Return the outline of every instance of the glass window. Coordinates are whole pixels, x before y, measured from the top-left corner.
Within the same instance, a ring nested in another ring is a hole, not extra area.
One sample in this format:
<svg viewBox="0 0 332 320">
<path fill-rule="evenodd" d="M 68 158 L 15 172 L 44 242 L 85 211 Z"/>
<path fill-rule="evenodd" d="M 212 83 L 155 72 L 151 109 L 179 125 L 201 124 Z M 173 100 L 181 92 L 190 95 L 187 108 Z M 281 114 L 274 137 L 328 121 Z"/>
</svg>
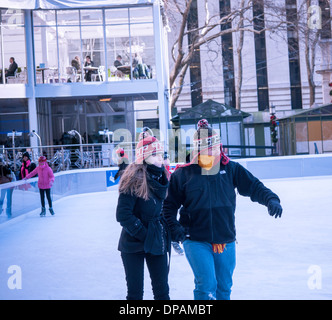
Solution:
<svg viewBox="0 0 332 320">
<path fill-rule="evenodd" d="M 107 102 L 108 109 L 109 107 L 109 112 L 113 113 L 118 112 L 125 112 L 126 110 L 126 101 L 125 101 L 122 99 L 112 99 L 108 104 Z"/>
<path fill-rule="evenodd" d="M 81 75 L 81 59 L 80 54 L 81 50 L 80 41 L 80 30 L 78 26 L 70 26 L 64 27 L 58 26 L 58 35 L 59 57 L 59 64 L 60 82 L 76 82 L 81 80 L 80 73 Z M 73 61 L 76 57 L 77 64 L 75 65 Z M 71 68 L 75 67 L 75 71 Z"/>
<path fill-rule="evenodd" d="M 110 26 L 106 26 L 106 36 L 108 64 L 109 69 L 108 73 L 109 81 L 115 80 L 119 78 L 126 80 L 129 80 L 131 72 L 130 62 L 131 64 L 130 48 L 129 25 L 114 25 Z"/>
<path fill-rule="evenodd" d="M 145 24 L 138 24 L 130 25 L 131 41 L 131 51 L 133 62 L 133 68 L 135 68 L 140 64 L 145 64 L 148 68 L 148 75 L 146 71 L 142 76 L 139 71 L 138 77 L 134 69 L 134 78 L 150 78 L 155 74 L 155 53 L 153 31 L 153 24 L 143 23 Z"/>
<path fill-rule="evenodd" d="M 57 24 L 60 25 L 79 25 L 79 11 L 77 10 L 57 10 Z"/>
<path fill-rule="evenodd" d="M 0 41 L 0 85 L 3 84 L 3 80 L 2 75 L 5 71 L 3 70 L 5 70 L 5 66 L 3 64 L 3 58 L 2 41 Z M 2 34 L 1 19 L 0 22 L 0 39 L 2 39 Z"/>
<path fill-rule="evenodd" d="M 3 114 L 10 113 L 14 113 L 12 112 L 19 113 L 28 113 L 28 103 L 26 99 L 0 99 L 0 113 L 1 117 Z"/>
<path fill-rule="evenodd" d="M 326 152 L 332 152 L 332 121 L 322 121 L 322 126 L 323 144 L 323 151 Z"/>
<path fill-rule="evenodd" d="M 124 115 L 110 115 L 112 116 L 107 116 L 106 123 L 106 128 L 107 128 L 114 132 L 115 130 L 120 129 L 126 129 L 126 116 Z"/>
<path fill-rule="evenodd" d="M 96 9 L 68 10 L 39 10 L 33 12 L 35 50 L 36 78 L 36 83 L 59 83 L 63 82 L 119 80 L 129 80 L 133 78 L 142 79 L 155 77 L 155 57 L 152 6 L 136 8 Z M 106 33 L 107 67 L 106 71 L 106 57 L 104 37 Z M 139 63 L 142 67 L 134 73 L 135 68 Z"/>
<path fill-rule="evenodd" d="M 39 25 L 48 26 L 52 26 L 56 25 L 55 12 L 55 10 L 40 10 L 36 11 L 33 11 L 33 22 L 35 26 Z"/>
<path fill-rule="evenodd" d="M 12 147 L 12 138 L 7 136 L 7 133 L 11 133 L 13 129 L 19 132 L 23 133 L 21 137 L 15 137 L 15 146 L 24 146 L 28 145 L 29 138 L 28 135 L 29 131 L 28 112 L 28 106 L 27 99 L 0 99 L 0 145 L 4 145 L 6 147 Z"/>
<path fill-rule="evenodd" d="M 90 69 L 84 69 L 85 76 L 84 77 L 86 81 L 106 81 L 105 72 L 105 58 L 104 47 L 103 26 L 81 26 L 81 33 L 83 56 L 85 58 L 84 67 Z M 87 56 L 91 57 L 91 62 L 88 61 Z M 102 79 L 99 78 L 102 76 Z"/>
<path fill-rule="evenodd" d="M 44 83 L 48 83 L 59 82 L 58 69 L 57 45 L 56 34 L 56 29 L 53 27 L 34 27 L 34 40 L 35 54 L 36 76 L 36 83 L 38 84 L 43 82 L 43 71 L 44 73 Z M 45 70 L 41 70 L 41 66 L 45 68 Z"/>
<path fill-rule="evenodd" d="M 138 23 L 153 22 L 152 8 L 150 5 L 149 7 L 131 8 L 130 9 L 130 23 Z"/>
<path fill-rule="evenodd" d="M 0 84 L 7 83 L 27 83 L 26 62 L 25 30 L 24 25 L 24 15 L 22 10 L 2 9 L 0 12 L 0 56 L 1 64 Z M 6 76 L 2 77 L 4 73 Z"/>
<path fill-rule="evenodd" d="M 12 147 L 12 137 L 8 137 L 7 134 L 13 131 L 13 129 L 18 132 L 22 132 L 22 135 L 15 137 L 15 147 L 20 147 L 27 146 L 29 139 L 28 135 L 29 131 L 29 127 L 28 114 L 14 114 L 10 115 L 1 115 L 0 120 L 0 145 L 4 145 L 6 147 Z"/>
<path fill-rule="evenodd" d="M 24 26 L 24 13 L 22 10 L 12 9 L 1 9 L 1 22 L 3 26 L 10 26 L 14 27 L 18 25 Z"/>
<path fill-rule="evenodd" d="M 128 9 L 126 8 L 120 8 L 122 9 L 117 9 L 105 10 L 105 23 L 108 24 L 128 24 Z"/>
<path fill-rule="evenodd" d="M 93 98 L 94 99 L 89 99 L 85 100 L 86 112 L 88 114 L 97 114 L 110 112 L 114 111 L 109 106 L 109 102 L 105 101 L 99 101 L 107 99 L 107 98 L 97 100 Z"/>
<path fill-rule="evenodd" d="M 295 123 L 296 145 L 296 153 L 298 154 L 305 153 L 309 153 L 308 134 L 308 126 L 307 122 L 299 122 Z"/>
<path fill-rule="evenodd" d="M 81 18 L 81 24 L 84 25 L 102 25 L 103 23 L 102 10 L 80 10 Z"/>
<path fill-rule="evenodd" d="M 100 135 L 99 136 L 99 131 L 103 131 L 106 127 L 106 120 L 104 115 L 99 115 L 97 116 L 87 116 L 87 117 L 88 139 L 90 143 L 100 143 L 104 142 L 104 136 Z"/>
</svg>

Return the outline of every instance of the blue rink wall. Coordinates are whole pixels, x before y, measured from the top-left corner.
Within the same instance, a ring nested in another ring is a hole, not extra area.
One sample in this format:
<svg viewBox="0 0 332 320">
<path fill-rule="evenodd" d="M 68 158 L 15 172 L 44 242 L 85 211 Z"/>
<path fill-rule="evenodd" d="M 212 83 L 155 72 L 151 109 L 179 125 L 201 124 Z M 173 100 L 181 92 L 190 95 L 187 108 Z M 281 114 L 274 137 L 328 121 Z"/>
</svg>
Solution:
<svg viewBox="0 0 332 320">
<path fill-rule="evenodd" d="M 291 178 L 332 175 L 332 154 L 325 154 L 321 155 L 314 155 L 279 157 L 257 158 L 234 160 L 240 163 L 254 175 L 260 179 L 270 179 Z M 110 188 L 118 183 L 118 180 L 113 183 L 111 178 L 115 176 L 118 168 L 112 168 L 86 169 L 60 172 L 55 174 L 55 182 L 52 188 L 52 200 L 55 201 L 67 196 L 79 194 L 107 191 Z M 8 184 L 0 185 L 1 201 L 3 198 L 2 213 L 0 216 L 0 224 L 29 212 L 40 208 L 40 201 L 39 190 L 37 184 L 37 178 L 33 178 L 27 182 L 23 181 L 19 181 Z M 7 200 L 10 196 L 10 192 L 12 196 L 11 207 L 11 216 L 7 217 L 7 207 L 10 205 Z"/>
</svg>

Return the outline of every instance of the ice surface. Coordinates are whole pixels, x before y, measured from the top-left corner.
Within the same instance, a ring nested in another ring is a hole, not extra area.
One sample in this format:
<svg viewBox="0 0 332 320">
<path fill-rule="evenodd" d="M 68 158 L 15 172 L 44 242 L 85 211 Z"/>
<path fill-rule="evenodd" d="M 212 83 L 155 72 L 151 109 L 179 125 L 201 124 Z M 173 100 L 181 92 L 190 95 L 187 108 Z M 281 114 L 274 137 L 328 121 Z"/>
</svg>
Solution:
<svg viewBox="0 0 332 320">
<path fill-rule="evenodd" d="M 71 196 L 54 202 L 55 216 L 39 217 L 39 209 L 0 225 L 0 299 L 126 299 L 126 286 L 124 272 L 117 246 L 121 228 L 114 218 L 118 194 L 116 189 L 112 191 Z M 284 211 L 282 219 L 276 219 L 269 216 L 265 207 L 251 202 L 249 198 L 238 196 L 236 216 L 237 236 L 237 266 L 235 270 L 232 299 L 332 299 L 332 177 L 317 177 L 270 180 L 262 181 L 280 196 Z M 194 284 L 192 272 L 184 256 L 180 256 L 173 252 L 169 280 L 171 299 L 192 300 Z M 15 265 L 21 268 L 22 289 L 9 289 L 7 283 L 15 275 L 8 272 L 8 268 Z M 153 299 L 149 276 L 146 269 L 145 274 L 145 299 Z"/>
</svg>

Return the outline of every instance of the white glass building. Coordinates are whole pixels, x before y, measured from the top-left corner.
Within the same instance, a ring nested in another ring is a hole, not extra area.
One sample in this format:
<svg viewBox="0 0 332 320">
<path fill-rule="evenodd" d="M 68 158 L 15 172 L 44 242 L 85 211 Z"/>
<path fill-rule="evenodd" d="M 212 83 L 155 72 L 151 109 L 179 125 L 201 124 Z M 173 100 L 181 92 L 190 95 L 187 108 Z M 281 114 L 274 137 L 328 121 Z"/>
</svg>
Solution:
<svg viewBox="0 0 332 320">
<path fill-rule="evenodd" d="M 159 0 L 103 0 L 66 2 L 53 0 L 26 1 L 0 1 L 0 20 L 0 145 L 11 147 L 11 138 L 6 135 L 14 130 L 22 132 L 22 136 L 16 138 L 16 146 L 38 146 L 37 136 L 30 137 L 28 133 L 34 130 L 39 133 L 43 145 L 65 144 L 68 131 L 75 129 L 81 134 L 85 143 L 102 143 L 107 138 L 98 133 L 105 129 L 112 131 L 121 128 L 129 130 L 134 140 L 137 133 L 145 126 L 159 129 L 165 133 L 169 121 L 168 102 L 168 70 L 167 43 Z M 18 67 L 12 75 L 7 75 L 13 57 Z"/>
</svg>

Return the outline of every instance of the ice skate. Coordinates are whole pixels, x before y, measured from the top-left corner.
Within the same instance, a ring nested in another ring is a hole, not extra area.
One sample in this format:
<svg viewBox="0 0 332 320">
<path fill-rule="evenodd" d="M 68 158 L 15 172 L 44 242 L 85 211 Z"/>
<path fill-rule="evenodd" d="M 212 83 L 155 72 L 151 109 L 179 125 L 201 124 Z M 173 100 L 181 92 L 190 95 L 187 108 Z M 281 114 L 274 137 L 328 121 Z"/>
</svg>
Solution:
<svg viewBox="0 0 332 320">
<path fill-rule="evenodd" d="M 42 209 L 42 210 L 40 214 L 41 217 L 46 215 L 46 210 L 43 206 Z"/>
<path fill-rule="evenodd" d="M 49 208 L 50 214 L 53 215 L 55 214 L 54 210 L 52 209 L 54 208 Z"/>
<path fill-rule="evenodd" d="M 178 255 L 183 255 L 184 253 L 184 252 L 180 245 L 178 245 L 180 244 L 176 242 L 172 242 L 172 245 L 176 253 L 180 254 Z"/>
</svg>

